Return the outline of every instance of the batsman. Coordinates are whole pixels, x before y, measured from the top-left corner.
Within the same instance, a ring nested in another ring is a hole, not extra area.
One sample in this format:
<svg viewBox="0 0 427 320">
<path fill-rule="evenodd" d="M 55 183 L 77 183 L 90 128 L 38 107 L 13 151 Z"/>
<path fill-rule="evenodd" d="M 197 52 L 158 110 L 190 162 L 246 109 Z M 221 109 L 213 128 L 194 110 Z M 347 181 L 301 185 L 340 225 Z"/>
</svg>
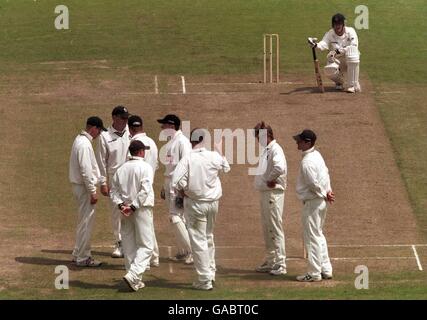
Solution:
<svg viewBox="0 0 427 320">
<path fill-rule="evenodd" d="M 347 92 L 352 93 L 361 92 L 361 87 L 359 83 L 359 72 L 360 54 L 358 46 L 358 37 L 354 29 L 345 25 L 345 16 L 337 12 L 332 18 L 332 28 L 326 33 L 321 41 L 318 43 L 316 38 L 309 37 L 308 42 L 311 47 L 320 49 L 321 51 L 328 50 L 330 51 L 327 56 L 327 63 L 324 69 L 325 75 L 335 83 L 337 90 L 345 90 Z"/>
</svg>

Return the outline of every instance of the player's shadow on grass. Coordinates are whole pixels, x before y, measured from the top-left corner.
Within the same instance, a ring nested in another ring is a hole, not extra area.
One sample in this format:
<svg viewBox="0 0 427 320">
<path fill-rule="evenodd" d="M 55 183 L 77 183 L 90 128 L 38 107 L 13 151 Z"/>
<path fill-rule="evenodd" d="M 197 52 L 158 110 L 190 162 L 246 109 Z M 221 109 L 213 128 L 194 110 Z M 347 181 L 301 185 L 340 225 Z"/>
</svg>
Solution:
<svg viewBox="0 0 427 320">
<path fill-rule="evenodd" d="M 122 264 L 117 265 L 113 264 L 104 263 L 99 267 L 94 268 L 84 267 L 79 267 L 75 265 L 72 261 L 68 260 L 55 259 L 43 257 L 16 257 L 15 260 L 16 262 L 24 264 L 43 265 L 50 265 L 54 266 L 63 265 L 67 266 L 71 270 L 76 271 L 80 271 L 85 269 L 108 270 L 124 270 L 124 265 Z"/>
<path fill-rule="evenodd" d="M 44 253 L 64 254 L 69 254 L 71 257 L 72 251 L 72 250 L 53 249 L 44 249 L 40 251 Z M 98 256 L 111 257 L 111 253 L 98 251 L 93 251 L 93 250 L 91 251 L 94 256 Z"/>
<path fill-rule="evenodd" d="M 91 290 L 94 289 L 103 289 L 116 290 L 121 293 L 127 293 L 132 292 L 124 281 L 125 280 L 119 279 L 121 280 L 114 280 L 114 282 L 109 284 L 105 283 L 91 283 L 78 280 L 74 280 L 69 282 L 70 287 L 78 287 L 78 288 Z M 188 283 L 181 283 L 173 282 L 165 279 L 157 278 L 153 280 L 143 280 L 147 288 L 155 288 L 178 289 L 191 289 L 191 285 Z"/>
<path fill-rule="evenodd" d="M 277 276 L 270 275 L 269 273 L 264 273 L 256 272 L 255 270 L 227 268 L 222 267 L 218 267 L 217 274 L 218 278 L 225 279 L 241 279 L 253 281 L 257 281 L 261 280 L 268 281 L 275 281 L 280 280 L 291 281 L 295 281 L 295 276 L 287 275 L 289 274 Z"/>
<path fill-rule="evenodd" d="M 290 95 L 296 93 L 307 93 L 314 94 L 316 93 L 321 94 L 321 92 L 319 88 L 317 87 L 301 87 L 297 88 L 288 92 L 279 93 L 282 95 Z M 344 91 L 338 91 L 333 87 L 324 87 L 325 91 L 325 93 L 330 92 L 341 93 Z"/>
</svg>

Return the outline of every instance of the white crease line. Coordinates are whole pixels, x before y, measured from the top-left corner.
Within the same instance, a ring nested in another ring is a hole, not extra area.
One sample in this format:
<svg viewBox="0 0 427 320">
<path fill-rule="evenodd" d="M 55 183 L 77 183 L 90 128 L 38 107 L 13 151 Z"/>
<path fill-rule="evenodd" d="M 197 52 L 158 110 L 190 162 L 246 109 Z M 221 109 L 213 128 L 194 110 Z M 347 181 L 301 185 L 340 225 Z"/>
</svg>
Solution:
<svg viewBox="0 0 427 320">
<path fill-rule="evenodd" d="M 172 248 L 171 246 L 167 246 L 168 250 L 168 257 L 171 257 L 172 255 Z M 172 275 L 173 271 L 173 267 L 172 263 L 169 262 L 168 264 L 169 266 L 169 273 L 171 273 Z"/>
<path fill-rule="evenodd" d="M 331 244 L 327 246 L 330 247 L 334 247 L 353 248 L 362 247 L 360 248 L 367 247 L 414 247 L 412 246 L 421 247 L 427 247 L 427 244 L 417 244 L 413 245 L 409 244 L 394 244 L 386 245 L 388 244 L 383 245 L 379 244 L 375 245 L 376 244 L 370 245 L 347 245 Z M 215 248 L 220 249 L 246 249 L 244 248 L 251 249 L 262 249 L 265 247 L 263 246 L 215 246 Z M 94 248 L 111 248 L 115 246 L 113 245 L 99 245 L 95 246 L 91 246 Z M 161 245 L 158 247 L 168 248 L 172 248 L 172 246 L 165 245 Z"/>
<path fill-rule="evenodd" d="M 336 247 L 351 248 L 356 247 L 354 248 L 361 247 L 410 247 L 414 246 L 419 247 L 427 247 L 427 244 L 413 244 L 415 245 L 407 244 L 387 244 L 381 245 L 383 244 L 361 245 L 345 245 L 335 244 L 331 244 L 327 246 L 330 247 Z M 264 246 L 255 246 L 249 245 L 251 246 L 215 246 L 216 248 L 221 249 L 230 249 L 237 248 L 242 249 L 249 248 L 247 249 L 256 248 L 264 248 Z M 96 246 L 91 246 L 94 248 L 111 248 L 115 246 L 113 245 L 100 245 Z M 172 249 L 172 246 L 164 245 L 160 245 L 159 247 L 167 248 L 171 247 Z"/>
<path fill-rule="evenodd" d="M 413 259 L 413 257 L 411 256 L 409 257 L 345 257 L 329 258 L 332 260 L 337 260 L 335 261 L 344 260 L 402 260 Z"/>
<path fill-rule="evenodd" d="M 407 257 L 338 257 L 332 258 L 331 256 L 330 260 L 340 261 L 341 260 L 346 260 L 350 261 L 357 260 L 405 260 L 414 259 L 412 258 L 414 257 L 411 256 Z M 249 260 L 249 258 L 217 258 L 217 260 L 226 261 L 236 261 Z M 286 258 L 286 261 L 298 261 L 305 260 L 305 258 L 300 257 L 302 258 Z"/>
<path fill-rule="evenodd" d="M 186 89 L 185 80 L 184 76 L 181 76 L 182 88 L 182 94 L 186 94 Z"/>
<path fill-rule="evenodd" d="M 240 92 L 194 92 L 188 93 L 186 92 L 187 95 L 233 95 L 237 94 L 258 95 L 270 95 L 273 93 L 269 92 L 242 92 L 238 91 Z M 163 93 L 155 92 L 122 92 L 117 95 L 154 95 L 158 94 L 163 95 L 181 95 L 184 93 L 182 92 L 167 92 Z"/>
<path fill-rule="evenodd" d="M 158 78 L 156 74 L 154 78 L 155 90 L 155 94 L 159 94 L 159 91 Z"/>
<path fill-rule="evenodd" d="M 418 266 L 418 269 L 421 271 L 423 271 L 423 269 L 418 255 L 415 245 L 412 245 L 412 249 Z"/>
<path fill-rule="evenodd" d="M 332 245 L 328 245 L 328 247 L 341 247 L 345 248 L 362 247 L 411 247 L 414 245 L 408 244 L 385 244 L 359 245 L 348 245 L 330 244 Z M 414 246 L 427 246 L 427 244 L 417 244 Z"/>
<path fill-rule="evenodd" d="M 224 82 L 225 83 L 220 82 L 208 83 L 201 83 L 193 82 L 191 83 L 187 83 L 187 85 L 195 85 L 199 86 L 208 85 L 247 85 L 265 85 L 264 83 L 260 82 L 256 82 L 238 83 L 239 82 L 235 83 L 229 82 L 230 83 Z M 281 82 L 279 84 L 305 84 L 302 82 Z M 277 83 L 275 83 L 276 84 L 277 86 Z"/>
</svg>

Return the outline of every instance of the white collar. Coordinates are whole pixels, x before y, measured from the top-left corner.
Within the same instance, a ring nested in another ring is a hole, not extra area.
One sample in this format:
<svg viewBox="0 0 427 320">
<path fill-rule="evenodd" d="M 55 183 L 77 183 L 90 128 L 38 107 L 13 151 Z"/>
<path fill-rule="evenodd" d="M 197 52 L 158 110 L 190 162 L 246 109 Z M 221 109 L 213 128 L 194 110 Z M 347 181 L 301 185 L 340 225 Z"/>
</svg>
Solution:
<svg viewBox="0 0 427 320">
<path fill-rule="evenodd" d="M 146 136 L 146 133 L 145 132 L 142 132 L 138 133 L 133 136 L 132 135 L 132 139 L 135 139 L 140 136 Z"/>
<path fill-rule="evenodd" d="M 192 152 L 202 152 L 208 150 L 204 147 L 198 147 L 200 148 L 192 149 Z"/>
<path fill-rule="evenodd" d="M 89 141 L 92 141 L 93 139 L 93 137 L 87 132 L 83 130 L 81 133 L 81 135 L 82 135 L 89 139 Z"/>
<path fill-rule="evenodd" d="M 141 157 L 136 156 L 132 156 L 128 159 L 131 160 L 140 160 L 145 161 L 145 159 Z"/>
<path fill-rule="evenodd" d="M 315 151 L 315 147 L 313 145 L 313 147 L 307 150 L 302 152 L 302 155 L 303 157 L 308 154 L 314 151 Z"/>
</svg>

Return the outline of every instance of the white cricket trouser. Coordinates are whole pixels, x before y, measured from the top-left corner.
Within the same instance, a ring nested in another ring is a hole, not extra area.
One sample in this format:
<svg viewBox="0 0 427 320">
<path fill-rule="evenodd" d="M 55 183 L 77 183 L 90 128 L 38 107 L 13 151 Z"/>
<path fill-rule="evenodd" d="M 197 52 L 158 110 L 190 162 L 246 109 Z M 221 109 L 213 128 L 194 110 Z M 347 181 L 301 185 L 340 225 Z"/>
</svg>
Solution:
<svg viewBox="0 0 427 320">
<path fill-rule="evenodd" d="M 112 213 L 111 218 L 113 230 L 113 234 L 114 236 L 115 242 L 118 242 L 122 240 L 121 231 L 121 213 L 119 209 L 118 208 L 117 204 L 113 203 L 110 198 L 110 202 Z"/>
<path fill-rule="evenodd" d="M 171 181 L 169 178 L 165 178 L 164 186 L 165 194 L 165 200 L 169 208 L 170 220 L 175 236 L 177 248 L 178 248 L 178 254 L 187 254 L 191 252 L 191 248 L 190 241 L 187 228 L 186 227 L 183 208 L 177 208 L 175 202 L 176 196 L 174 192 L 171 188 Z"/>
<path fill-rule="evenodd" d="M 215 258 L 215 250 L 214 237 L 213 233 L 216 215 L 218 212 L 218 207 L 219 201 L 213 201 L 209 202 L 203 201 L 195 201 L 185 196 L 184 205 L 187 222 L 188 232 L 189 233 L 195 268 L 197 273 L 199 282 L 205 282 L 215 280 L 216 267 Z"/>
<path fill-rule="evenodd" d="M 90 204 L 90 193 L 84 185 L 76 184 L 72 184 L 72 190 L 78 206 L 78 216 L 75 247 L 72 254 L 76 259 L 77 262 L 81 262 L 92 256 L 91 255 L 91 239 L 92 231 L 95 219 L 95 205 Z"/>
<path fill-rule="evenodd" d="M 285 239 L 282 223 L 283 219 L 284 191 L 275 189 L 270 191 L 264 191 L 260 192 L 261 212 L 262 227 L 265 245 L 267 253 L 266 261 L 273 267 L 280 266 L 286 267 L 286 262 Z"/>
<path fill-rule="evenodd" d="M 112 200 L 110 196 L 111 214 L 111 219 L 113 231 L 115 242 L 117 242 L 121 241 L 121 217 L 122 215 L 117 205 Z M 113 175 L 111 175 L 108 180 L 109 182 L 109 188 L 111 191 L 111 182 L 113 178 Z"/>
<path fill-rule="evenodd" d="M 153 245 L 152 224 L 153 218 L 152 207 L 142 207 L 134 212 L 128 217 L 122 217 L 122 243 L 126 270 L 131 274 L 134 279 L 142 280 L 142 275 L 147 267 L 150 263 L 150 259 L 152 255 L 154 243 Z"/>
<path fill-rule="evenodd" d="M 158 263 L 159 261 L 159 250 L 157 241 L 155 233 L 154 224 L 154 218 L 153 216 L 152 225 L 153 245 L 153 252 L 151 257 L 150 262 L 153 262 Z M 154 217 L 154 214 L 153 215 Z"/>
<path fill-rule="evenodd" d="M 320 277 L 321 272 L 332 273 L 332 266 L 329 258 L 326 238 L 323 233 L 323 229 L 327 211 L 327 204 L 325 200 L 320 198 L 316 198 L 314 199 L 305 201 L 304 203 L 302 215 L 302 221 L 304 242 L 308 258 L 308 274 L 314 277 Z"/>
</svg>

